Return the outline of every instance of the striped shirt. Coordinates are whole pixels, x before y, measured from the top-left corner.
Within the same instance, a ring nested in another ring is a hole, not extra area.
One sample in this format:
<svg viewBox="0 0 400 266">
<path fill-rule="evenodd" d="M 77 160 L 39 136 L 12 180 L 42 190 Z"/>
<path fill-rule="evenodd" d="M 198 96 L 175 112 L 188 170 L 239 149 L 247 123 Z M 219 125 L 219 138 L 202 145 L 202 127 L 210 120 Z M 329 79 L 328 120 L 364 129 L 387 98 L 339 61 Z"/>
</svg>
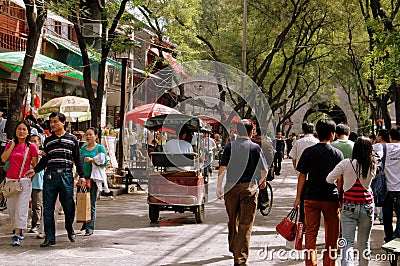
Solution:
<svg viewBox="0 0 400 266">
<path fill-rule="evenodd" d="M 46 156 L 42 157 L 42 158 L 36 167 L 34 167 L 35 172 L 37 173 L 47 167 L 47 169 L 57 169 L 72 170 L 74 162 L 75 163 L 77 171 L 80 177 L 84 177 L 83 168 L 83 163 L 80 151 L 79 143 L 76 137 L 68 132 L 66 132 L 63 136 L 59 137 L 53 133 L 50 137 L 46 138 L 44 145 L 44 149 Z"/>
<path fill-rule="evenodd" d="M 352 187 L 348 190 L 344 192 L 343 202 L 345 203 L 356 204 L 364 205 L 373 203 L 373 197 L 372 193 L 364 188 L 358 178 L 357 179 Z"/>
</svg>

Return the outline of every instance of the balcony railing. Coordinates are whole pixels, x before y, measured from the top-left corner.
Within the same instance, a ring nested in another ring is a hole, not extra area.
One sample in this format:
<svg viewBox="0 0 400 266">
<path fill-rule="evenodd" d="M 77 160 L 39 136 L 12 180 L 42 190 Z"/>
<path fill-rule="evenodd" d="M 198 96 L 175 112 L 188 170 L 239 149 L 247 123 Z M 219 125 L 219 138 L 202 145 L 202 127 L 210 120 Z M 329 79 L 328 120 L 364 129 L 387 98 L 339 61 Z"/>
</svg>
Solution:
<svg viewBox="0 0 400 266">
<path fill-rule="evenodd" d="M 26 34 L 20 33 L 16 33 L 8 29 L 7 29 L 0 27 L 0 47 L 8 50 L 17 51 L 24 51 L 26 50 L 27 36 Z"/>
</svg>

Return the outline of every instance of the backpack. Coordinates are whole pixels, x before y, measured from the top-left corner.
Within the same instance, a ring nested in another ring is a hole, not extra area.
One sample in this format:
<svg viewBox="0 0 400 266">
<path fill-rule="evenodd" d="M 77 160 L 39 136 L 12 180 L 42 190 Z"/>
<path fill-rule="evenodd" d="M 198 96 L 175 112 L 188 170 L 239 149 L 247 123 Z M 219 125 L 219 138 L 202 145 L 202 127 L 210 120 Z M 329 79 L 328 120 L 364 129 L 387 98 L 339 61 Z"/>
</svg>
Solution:
<svg viewBox="0 0 400 266">
<path fill-rule="evenodd" d="M 384 203 L 387 193 L 386 176 L 384 172 L 386 155 L 386 144 L 383 144 L 383 149 L 382 166 L 382 170 L 378 173 L 377 173 L 375 177 L 371 182 L 371 187 L 373 194 L 374 198 L 374 202 L 377 207 L 382 207 Z"/>
</svg>

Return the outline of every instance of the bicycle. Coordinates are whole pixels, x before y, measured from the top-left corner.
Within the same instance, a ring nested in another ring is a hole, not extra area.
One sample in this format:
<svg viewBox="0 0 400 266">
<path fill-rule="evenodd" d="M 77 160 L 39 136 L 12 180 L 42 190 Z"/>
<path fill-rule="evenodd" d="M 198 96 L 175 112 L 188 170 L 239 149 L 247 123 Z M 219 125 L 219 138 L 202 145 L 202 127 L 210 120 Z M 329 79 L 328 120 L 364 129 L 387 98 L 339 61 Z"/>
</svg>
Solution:
<svg viewBox="0 0 400 266">
<path fill-rule="evenodd" d="M 263 216 L 267 216 L 271 211 L 273 203 L 273 193 L 271 184 L 267 181 L 266 183 L 266 187 L 263 189 L 259 189 L 258 199 L 257 208 L 261 213 Z"/>
</svg>

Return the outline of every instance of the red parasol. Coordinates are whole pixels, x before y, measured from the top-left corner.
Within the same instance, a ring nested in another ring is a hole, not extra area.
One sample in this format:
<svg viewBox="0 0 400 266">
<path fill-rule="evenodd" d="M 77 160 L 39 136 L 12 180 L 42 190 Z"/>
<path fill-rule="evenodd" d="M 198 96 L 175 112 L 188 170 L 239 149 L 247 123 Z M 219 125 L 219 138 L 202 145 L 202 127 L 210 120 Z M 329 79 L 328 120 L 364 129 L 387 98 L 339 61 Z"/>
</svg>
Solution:
<svg viewBox="0 0 400 266">
<path fill-rule="evenodd" d="M 143 125 L 145 123 L 146 119 L 152 117 L 164 114 L 179 114 L 181 113 L 177 110 L 164 105 L 155 103 L 150 103 L 152 104 L 147 104 L 139 106 L 128 112 L 127 111 L 126 117 L 126 121 L 132 121 L 135 123 Z"/>
</svg>

